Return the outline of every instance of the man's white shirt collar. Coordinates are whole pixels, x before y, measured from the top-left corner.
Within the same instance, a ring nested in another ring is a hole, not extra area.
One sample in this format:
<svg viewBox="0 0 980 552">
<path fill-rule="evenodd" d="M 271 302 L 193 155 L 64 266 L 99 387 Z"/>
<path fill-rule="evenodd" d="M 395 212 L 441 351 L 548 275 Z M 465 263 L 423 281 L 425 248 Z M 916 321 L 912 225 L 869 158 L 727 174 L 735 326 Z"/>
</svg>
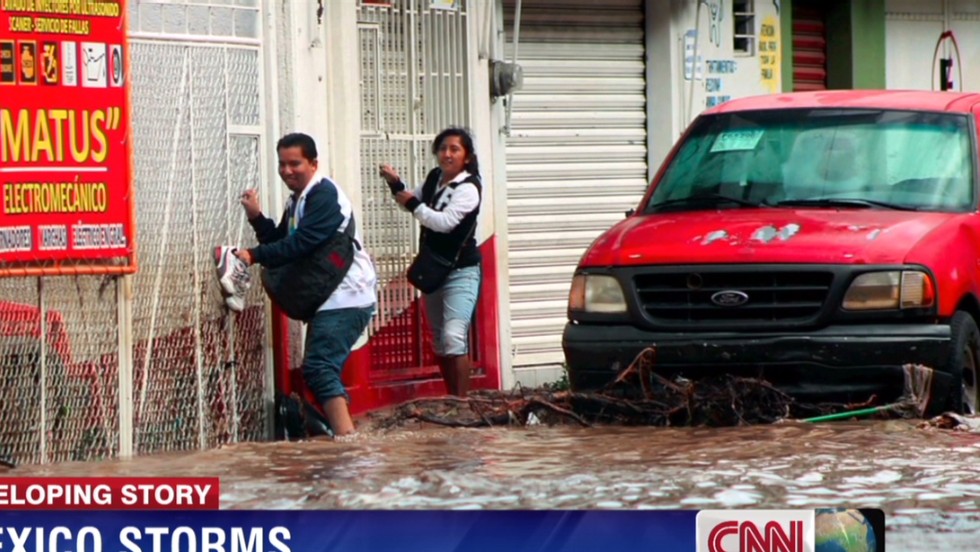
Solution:
<svg viewBox="0 0 980 552">
<path fill-rule="evenodd" d="M 315 172 L 311 179 L 300 193 L 297 199 L 299 201 L 303 201 L 310 190 L 314 185 L 318 183 L 325 178 L 320 172 Z"/>
<path fill-rule="evenodd" d="M 302 203 L 313 186 L 325 178 L 325 177 L 318 172 L 316 172 L 301 192 L 297 195 L 294 193 L 289 196 L 287 207 L 291 207 L 295 201 L 296 205 Z"/>
</svg>

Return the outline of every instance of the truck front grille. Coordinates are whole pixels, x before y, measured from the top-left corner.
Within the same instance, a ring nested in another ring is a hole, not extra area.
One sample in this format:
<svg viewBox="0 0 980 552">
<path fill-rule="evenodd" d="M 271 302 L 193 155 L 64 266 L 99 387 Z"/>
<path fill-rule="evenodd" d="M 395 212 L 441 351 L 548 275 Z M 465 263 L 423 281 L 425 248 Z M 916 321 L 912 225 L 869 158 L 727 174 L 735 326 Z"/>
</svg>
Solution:
<svg viewBox="0 0 980 552">
<path fill-rule="evenodd" d="M 633 281 L 639 304 L 655 322 L 673 326 L 702 323 L 750 323 L 755 326 L 787 322 L 804 322 L 818 316 L 828 298 L 834 276 L 830 271 L 804 271 L 796 270 L 755 272 L 748 266 L 745 271 L 726 267 L 722 269 L 659 271 L 634 275 Z"/>
</svg>

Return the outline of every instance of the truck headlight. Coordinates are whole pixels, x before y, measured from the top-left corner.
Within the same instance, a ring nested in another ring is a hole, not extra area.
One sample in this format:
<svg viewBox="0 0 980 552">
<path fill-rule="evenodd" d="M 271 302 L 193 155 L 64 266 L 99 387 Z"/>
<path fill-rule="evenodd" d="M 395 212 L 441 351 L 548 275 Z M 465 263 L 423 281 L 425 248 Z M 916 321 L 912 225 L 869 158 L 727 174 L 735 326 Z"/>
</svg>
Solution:
<svg viewBox="0 0 980 552">
<path fill-rule="evenodd" d="M 920 271 L 885 271 L 862 274 L 855 279 L 846 292 L 842 305 L 845 310 L 875 310 L 921 308 L 933 306 L 935 299 L 935 291 L 933 283 L 928 274 Z"/>
<path fill-rule="evenodd" d="M 569 299 L 569 311 L 575 311 L 593 313 L 624 313 L 628 310 L 622 288 L 615 277 L 607 275 L 578 274 L 573 279 Z"/>
</svg>

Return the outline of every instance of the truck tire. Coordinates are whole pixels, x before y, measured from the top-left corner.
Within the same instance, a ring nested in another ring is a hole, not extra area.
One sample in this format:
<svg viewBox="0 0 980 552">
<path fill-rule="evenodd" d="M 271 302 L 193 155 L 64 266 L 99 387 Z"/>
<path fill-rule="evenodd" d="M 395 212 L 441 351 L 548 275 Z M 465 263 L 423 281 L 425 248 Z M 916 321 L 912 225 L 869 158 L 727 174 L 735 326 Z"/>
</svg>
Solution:
<svg viewBox="0 0 980 552">
<path fill-rule="evenodd" d="M 977 414 L 980 407 L 980 386 L 978 386 L 978 376 L 980 376 L 980 331 L 974 319 L 969 313 L 962 311 L 956 311 L 951 323 L 951 354 L 947 368 L 947 372 L 958 385 L 954 385 L 949 402 L 949 408 L 955 412 L 970 414 Z"/>
</svg>

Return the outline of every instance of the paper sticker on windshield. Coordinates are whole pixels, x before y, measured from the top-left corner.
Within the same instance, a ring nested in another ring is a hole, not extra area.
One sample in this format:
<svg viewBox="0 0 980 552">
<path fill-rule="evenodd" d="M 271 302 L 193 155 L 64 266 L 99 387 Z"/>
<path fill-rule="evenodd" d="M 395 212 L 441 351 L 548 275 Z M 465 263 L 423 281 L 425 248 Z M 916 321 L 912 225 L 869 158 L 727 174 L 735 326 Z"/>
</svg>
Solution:
<svg viewBox="0 0 980 552">
<path fill-rule="evenodd" d="M 764 131 L 760 129 L 748 129 L 744 130 L 737 130 L 723 131 L 715 140 L 710 150 L 712 152 L 747 151 L 755 149 L 755 148 L 762 136 Z"/>
</svg>

